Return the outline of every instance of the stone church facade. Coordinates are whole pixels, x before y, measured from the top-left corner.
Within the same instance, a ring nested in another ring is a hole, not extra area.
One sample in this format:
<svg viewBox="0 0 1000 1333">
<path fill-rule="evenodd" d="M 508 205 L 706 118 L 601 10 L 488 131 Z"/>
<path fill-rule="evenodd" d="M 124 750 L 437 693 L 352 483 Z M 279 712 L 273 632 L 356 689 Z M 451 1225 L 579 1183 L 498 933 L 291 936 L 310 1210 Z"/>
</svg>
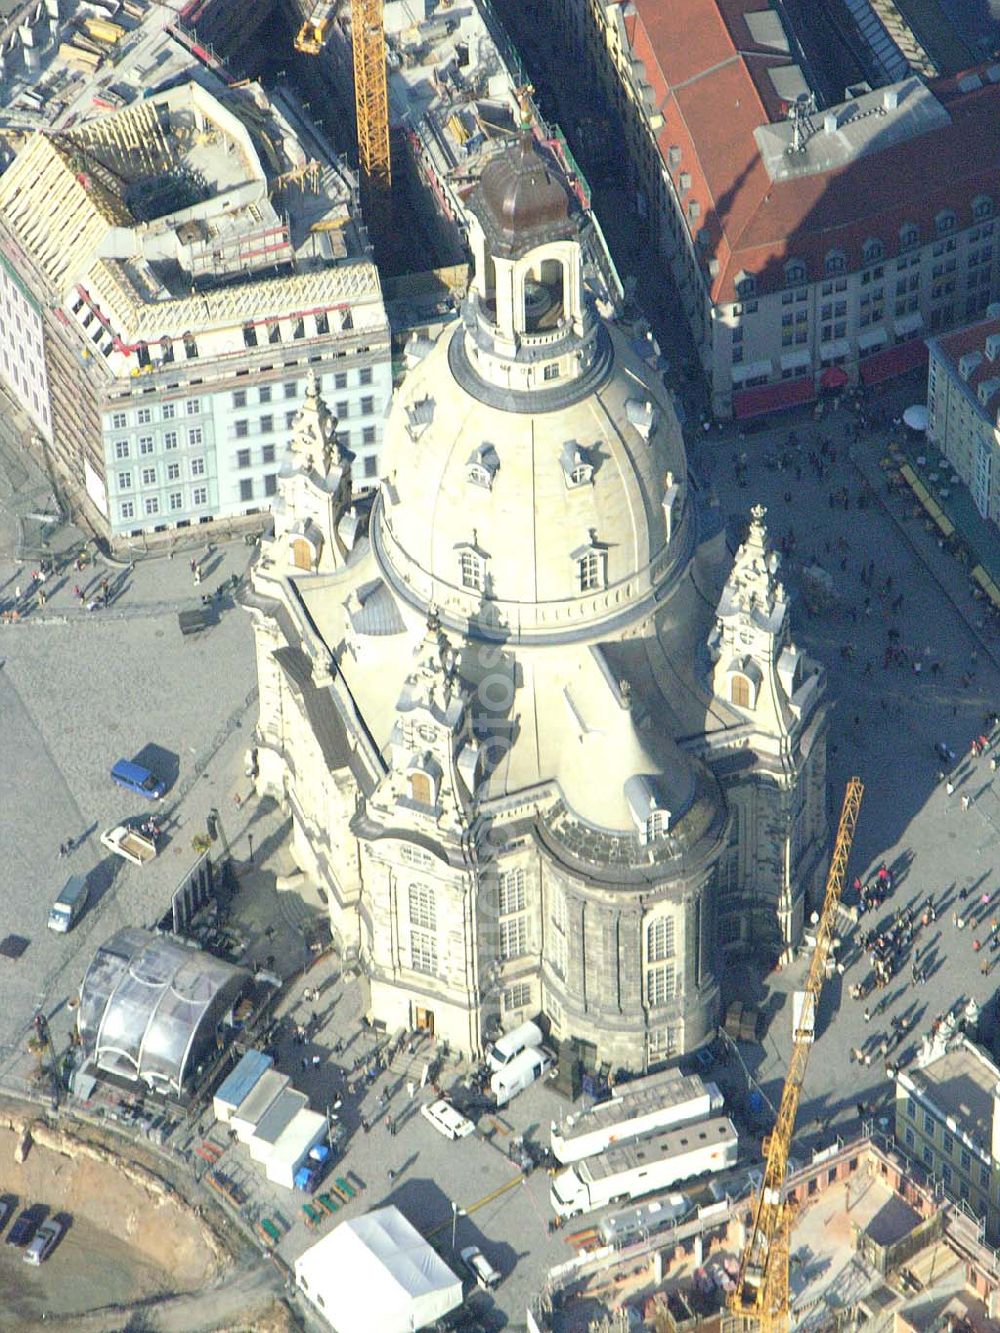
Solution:
<svg viewBox="0 0 1000 1333">
<path fill-rule="evenodd" d="M 327 897 L 333 934 L 367 979 L 369 1015 L 389 1027 L 427 1027 L 465 1053 L 481 1051 L 487 1031 L 542 1014 L 556 1042 L 576 1041 L 590 1060 L 640 1069 L 703 1044 L 717 1023 L 725 951 L 761 946 L 776 955 L 799 942 L 807 898 L 821 887 L 827 848 L 824 671 L 794 645 L 778 560 L 759 509 L 731 568 L 717 517 L 689 481 L 679 422 L 661 382 L 625 330 L 598 315 L 582 264 L 587 218 L 526 131 L 519 144 L 487 165 L 471 199 L 474 276 L 459 325 L 412 347 L 387 427 L 382 485 L 369 514 L 354 506 L 349 460 L 336 445 L 336 423 L 314 389 L 308 394 L 280 471 L 273 534 L 264 542 L 248 600 L 255 636 L 260 693 L 258 786 L 291 812 L 295 860 Z"/>
</svg>

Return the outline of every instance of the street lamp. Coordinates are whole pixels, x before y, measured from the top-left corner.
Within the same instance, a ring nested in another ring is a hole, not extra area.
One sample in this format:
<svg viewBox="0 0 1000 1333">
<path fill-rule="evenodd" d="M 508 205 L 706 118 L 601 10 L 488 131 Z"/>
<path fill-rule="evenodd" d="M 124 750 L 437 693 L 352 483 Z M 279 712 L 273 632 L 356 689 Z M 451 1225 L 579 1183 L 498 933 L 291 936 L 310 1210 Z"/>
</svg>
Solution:
<svg viewBox="0 0 1000 1333">
<path fill-rule="evenodd" d="M 465 1210 L 459 1207 L 456 1202 L 451 1201 L 453 1217 L 452 1234 L 452 1250 L 454 1251 L 456 1247 L 456 1239 L 457 1221 L 459 1215 L 465 1216 Z"/>
</svg>

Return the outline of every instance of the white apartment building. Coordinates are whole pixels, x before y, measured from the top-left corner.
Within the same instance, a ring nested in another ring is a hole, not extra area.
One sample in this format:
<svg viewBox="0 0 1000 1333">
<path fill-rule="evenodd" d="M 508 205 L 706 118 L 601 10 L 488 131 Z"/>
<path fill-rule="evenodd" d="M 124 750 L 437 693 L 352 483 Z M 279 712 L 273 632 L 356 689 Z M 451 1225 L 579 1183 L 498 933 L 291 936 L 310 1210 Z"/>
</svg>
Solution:
<svg viewBox="0 0 1000 1333">
<path fill-rule="evenodd" d="M 29 336 L 15 349 L 0 342 L 0 376 L 51 441 L 51 456 L 96 529 L 123 546 L 161 532 L 219 520 L 246 520 L 268 509 L 276 492 L 277 461 L 310 377 L 315 375 L 337 416 L 339 442 L 352 453 L 357 487 L 375 486 L 383 421 L 392 393 L 390 334 L 379 278 L 353 214 L 355 183 L 344 170 L 307 157 L 286 121 L 253 85 L 231 90 L 204 74 L 66 131 L 33 134 L 0 180 L 0 235 L 6 267 L 0 270 L 0 300 L 8 293 Z M 14 341 L 5 329 L 0 304 L 0 339 Z"/>
<path fill-rule="evenodd" d="M 967 486 L 982 517 L 1000 524 L 1000 335 L 1000 309 L 990 309 L 994 317 L 941 337 L 929 339 L 928 406 L 928 438 L 943 452 Z"/>
</svg>

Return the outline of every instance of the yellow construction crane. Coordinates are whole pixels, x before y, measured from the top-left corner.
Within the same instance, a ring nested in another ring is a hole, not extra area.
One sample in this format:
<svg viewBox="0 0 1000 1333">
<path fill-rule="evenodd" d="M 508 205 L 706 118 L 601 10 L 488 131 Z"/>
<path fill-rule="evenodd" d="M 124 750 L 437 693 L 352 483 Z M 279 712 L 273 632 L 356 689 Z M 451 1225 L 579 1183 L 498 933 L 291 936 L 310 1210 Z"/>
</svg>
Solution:
<svg viewBox="0 0 1000 1333">
<path fill-rule="evenodd" d="M 385 38 L 383 24 L 383 0 L 351 0 L 352 39 L 359 159 L 363 200 L 366 204 L 369 224 L 384 234 L 391 202 L 391 171 Z"/>
<path fill-rule="evenodd" d="M 727 1326 L 768 1333 L 785 1333 L 789 1323 L 789 1247 L 792 1209 L 785 1198 L 785 1180 L 789 1153 L 813 1035 L 818 1006 L 836 928 L 839 905 L 864 788 L 858 777 L 848 781 L 826 884 L 824 900 L 816 930 L 816 944 L 806 983 L 801 1012 L 793 1032 L 792 1053 L 775 1125 L 763 1148 L 766 1160 L 760 1192 L 756 1199 L 752 1228 L 743 1253 L 738 1281 L 729 1301 L 731 1316 Z"/>
</svg>

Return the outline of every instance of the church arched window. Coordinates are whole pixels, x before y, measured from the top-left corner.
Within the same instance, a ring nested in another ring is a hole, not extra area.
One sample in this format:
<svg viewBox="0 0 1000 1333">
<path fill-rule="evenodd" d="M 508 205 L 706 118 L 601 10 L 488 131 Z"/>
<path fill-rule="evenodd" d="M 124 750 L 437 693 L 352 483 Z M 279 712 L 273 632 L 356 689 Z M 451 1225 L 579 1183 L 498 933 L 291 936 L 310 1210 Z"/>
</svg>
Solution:
<svg viewBox="0 0 1000 1333">
<path fill-rule="evenodd" d="M 460 565 L 461 583 L 464 588 L 476 591 L 483 591 L 483 577 L 484 563 L 481 557 L 473 550 L 467 548 L 460 553 Z"/>
<path fill-rule="evenodd" d="M 737 707 L 744 708 L 751 708 L 751 690 L 750 683 L 746 677 L 741 675 L 734 675 L 731 680 L 731 703 Z"/>
<path fill-rule="evenodd" d="M 427 773 L 418 770 L 410 772 L 409 776 L 410 794 L 413 800 L 425 805 L 433 805 L 433 788 L 431 778 Z"/>
</svg>

